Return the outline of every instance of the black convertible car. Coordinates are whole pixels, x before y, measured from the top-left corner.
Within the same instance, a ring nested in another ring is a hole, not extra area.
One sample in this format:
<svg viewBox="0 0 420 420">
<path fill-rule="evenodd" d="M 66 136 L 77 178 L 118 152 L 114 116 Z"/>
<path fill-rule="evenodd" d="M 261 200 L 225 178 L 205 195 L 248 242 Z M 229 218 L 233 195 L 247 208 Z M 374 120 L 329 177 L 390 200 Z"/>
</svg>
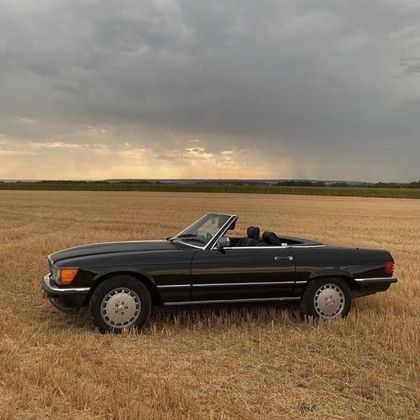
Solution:
<svg viewBox="0 0 420 420">
<path fill-rule="evenodd" d="M 304 316 L 329 319 L 347 316 L 353 298 L 387 290 L 397 279 L 393 277 L 394 261 L 389 252 L 385 250 L 350 248 L 331 246 L 315 241 L 264 232 L 261 237 L 259 227 L 248 227 L 246 238 L 229 235 L 236 225 L 237 215 L 207 214 L 178 234 L 165 240 L 149 241 L 115 242 L 86 245 L 57 252 L 48 257 L 50 272 L 43 278 L 42 287 L 52 304 L 61 311 L 67 313 L 76 313 L 81 307 L 88 306 L 94 324 L 101 332 L 110 331 L 119 332 L 125 328 L 140 328 L 149 320 L 152 305 L 174 306 L 181 305 L 255 302 L 297 301 Z"/>
</svg>

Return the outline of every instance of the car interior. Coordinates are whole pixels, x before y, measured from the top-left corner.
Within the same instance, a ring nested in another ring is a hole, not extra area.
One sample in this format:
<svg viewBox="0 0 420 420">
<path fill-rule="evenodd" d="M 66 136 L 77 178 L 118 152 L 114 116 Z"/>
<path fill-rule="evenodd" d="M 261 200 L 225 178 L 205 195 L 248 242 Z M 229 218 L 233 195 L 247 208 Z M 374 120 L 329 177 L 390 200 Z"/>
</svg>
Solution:
<svg viewBox="0 0 420 420">
<path fill-rule="evenodd" d="M 242 247 L 265 246 L 283 246 L 301 244 L 304 242 L 300 241 L 294 238 L 286 237 L 281 237 L 277 236 L 274 232 L 266 231 L 260 236 L 260 228 L 255 226 L 250 226 L 247 230 L 247 237 L 233 237 L 229 236 L 231 247 Z"/>
</svg>

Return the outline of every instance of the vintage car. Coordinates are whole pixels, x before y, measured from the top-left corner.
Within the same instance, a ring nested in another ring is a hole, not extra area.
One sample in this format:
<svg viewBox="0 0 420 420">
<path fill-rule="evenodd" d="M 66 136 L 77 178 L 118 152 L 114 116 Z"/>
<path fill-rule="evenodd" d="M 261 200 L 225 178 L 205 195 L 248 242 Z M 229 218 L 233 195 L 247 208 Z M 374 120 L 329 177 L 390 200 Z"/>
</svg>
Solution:
<svg viewBox="0 0 420 420">
<path fill-rule="evenodd" d="M 56 252 L 48 257 L 50 272 L 43 278 L 42 287 L 52 304 L 59 310 L 66 313 L 75 313 L 82 307 L 88 306 L 93 323 L 102 332 L 110 331 L 119 332 L 126 328 L 141 328 L 149 319 L 152 305 L 174 306 L 255 302 L 297 301 L 300 305 L 300 311 L 306 317 L 329 319 L 344 317 L 349 313 L 353 298 L 387 290 L 397 279 L 393 276 L 394 260 L 387 250 L 351 248 L 325 245 L 321 242 L 264 232 L 260 238 L 260 228 L 252 226 L 248 228 L 246 237 L 235 237 L 229 233 L 236 227 L 237 215 L 207 214 L 181 232 L 165 240 L 114 242 L 85 245 Z"/>
</svg>

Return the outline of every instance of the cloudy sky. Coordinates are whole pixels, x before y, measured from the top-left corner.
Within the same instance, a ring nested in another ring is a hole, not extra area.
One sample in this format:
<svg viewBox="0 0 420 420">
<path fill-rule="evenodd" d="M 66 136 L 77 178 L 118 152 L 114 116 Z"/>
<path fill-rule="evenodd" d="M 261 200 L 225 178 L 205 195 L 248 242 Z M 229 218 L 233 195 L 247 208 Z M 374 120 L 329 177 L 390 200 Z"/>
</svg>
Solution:
<svg viewBox="0 0 420 420">
<path fill-rule="evenodd" d="M 61 179 L 144 178 L 298 178 L 411 181 L 420 178 L 420 3 L 416 0 L 305 0 L 225 0 L 221 1 L 195 0 L 0 0 L 0 178 Z"/>
</svg>

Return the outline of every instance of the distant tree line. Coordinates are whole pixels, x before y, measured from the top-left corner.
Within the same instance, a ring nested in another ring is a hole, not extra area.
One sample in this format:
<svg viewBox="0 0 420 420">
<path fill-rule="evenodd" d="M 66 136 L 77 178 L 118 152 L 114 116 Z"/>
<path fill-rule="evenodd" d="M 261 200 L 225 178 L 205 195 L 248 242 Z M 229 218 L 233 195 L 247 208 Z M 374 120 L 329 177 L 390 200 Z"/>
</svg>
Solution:
<svg viewBox="0 0 420 420">
<path fill-rule="evenodd" d="M 359 182 L 355 183 L 347 182 L 332 182 L 300 180 L 291 180 L 289 181 L 280 181 L 275 185 L 284 186 L 290 186 L 313 187 L 352 187 L 379 188 L 420 188 L 420 180 L 418 181 L 407 183 L 397 183 L 393 182 L 387 183 L 383 182 L 373 183 L 367 183 Z"/>
<path fill-rule="evenodd" d="M 52 180 L 30 181 L 0 181 L 0 184 L 18 184 L 48 185 L 67 186 L 76 185 L 85 186 L 104 185 L 125 185 L 133 187 L 137 185 L 163 185 L 177 185 L 228 186 L 252 186 L 256 187 L 271 186 L 296 187 L 310 187 L 359 188 L 420 188 L 420 180 L 408 183 L 400 183 L 392 182 L 388 183 L 382 182 L 375 183 L 361 182 L 347 182 L 343 181 L 335 182 L 311 180 L 282 180 L 277 182 L 268 180 L 190 180 L 185 180 L 177 182 L 176 180 L 167 181 L 163 180 L 101 180 L 97 181 L 83 180 Z"/>
</svg>

